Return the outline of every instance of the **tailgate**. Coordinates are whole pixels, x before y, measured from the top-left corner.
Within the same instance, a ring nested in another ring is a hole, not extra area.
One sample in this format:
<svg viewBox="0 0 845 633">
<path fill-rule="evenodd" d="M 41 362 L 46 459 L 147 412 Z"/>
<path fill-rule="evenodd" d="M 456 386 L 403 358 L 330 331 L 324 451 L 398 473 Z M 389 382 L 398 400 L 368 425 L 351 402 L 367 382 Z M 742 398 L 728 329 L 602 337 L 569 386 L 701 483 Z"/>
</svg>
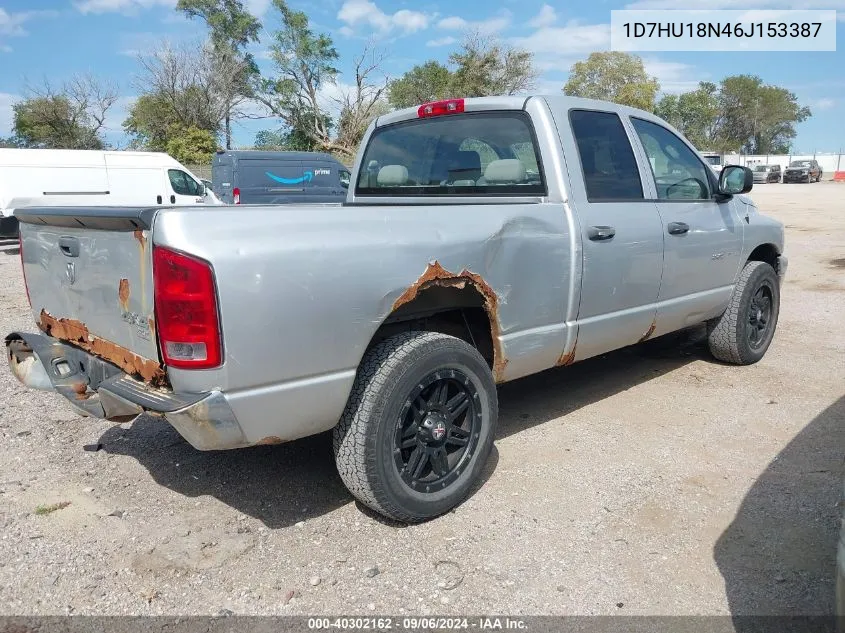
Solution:
<svg viewBox="0 0 845 633">
<path fill-rule="evenodd" d="M 22 259 L 26 283 L 35 320 L 45 333 L 81 348 L 148 382 L 163 383 L 164 373 L 160 364 L 155 328 L 150 230 L 156 209 L 116 208 L 31 208 L 16 212 L 21 224 Z"/>
</svg>

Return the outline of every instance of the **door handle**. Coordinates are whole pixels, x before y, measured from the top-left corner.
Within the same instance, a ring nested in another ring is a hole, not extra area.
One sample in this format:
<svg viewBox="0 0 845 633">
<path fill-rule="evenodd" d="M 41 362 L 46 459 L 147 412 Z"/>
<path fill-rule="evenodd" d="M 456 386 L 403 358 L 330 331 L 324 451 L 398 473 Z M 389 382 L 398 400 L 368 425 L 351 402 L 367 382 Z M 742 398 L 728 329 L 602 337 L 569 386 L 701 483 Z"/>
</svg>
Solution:
<svg viewBox="0 0 845 633">
<path fill-rule="evenodd" d="M 608 226 L 592 226 L 587 229 L 588 238 L 593 241 L 604 241 L 612 239 L 615 235 L 615 228 Z"/>
<path fill-rule="evenodd" d="M 78 257 L 80 253 L 80 245 L 77 238 L 64 236 L 59 238 L 58 244 L 59 248 L 64 255 L 68 257 Z"/>
<path fill-rule="evenodd" d="M 160 195 L 158 195 L 156 199 L 157 203 L 158 204 L 162 204 L 162 196 Z"/>
<path fill-rule="evenodd" d="M 690 228 L 688 224 L 680 222 L 671 222 L 667 225 L 668 233 L 672 235 L 680 235 L 684 234 L 688 232 Z"/>
<path fill-rule="evenodd" d="M 173 204 L 175 204 L 176 200 L 175 195 L 171 195 L 170 198 L 170 202 Z"/>
</svg>

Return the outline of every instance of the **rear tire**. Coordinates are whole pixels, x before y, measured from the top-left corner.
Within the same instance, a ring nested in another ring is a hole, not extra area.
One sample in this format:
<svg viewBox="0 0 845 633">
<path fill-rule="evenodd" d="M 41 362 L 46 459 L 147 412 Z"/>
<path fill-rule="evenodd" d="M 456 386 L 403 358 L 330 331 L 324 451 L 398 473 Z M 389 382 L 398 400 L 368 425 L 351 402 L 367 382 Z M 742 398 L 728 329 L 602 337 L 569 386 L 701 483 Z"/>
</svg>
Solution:
<svg viewBox="0 0 845 633">
<path fill-rule="evenodd" d="M 713 356 L 719 360 L 738 365 L 748 365 L 758 362 L 765 354 L 773 338 L 779 313 L 780 295 L 779 279 L 773 267 L 767 263 L 758 261 L 749 261 L 741 272 L 727 309 L 721 316 L 708 322 L 708 346 Z"/>
<path fill-rule="evenodd" d="M 407 332 L 386 339 L 373 347 L 362 360 L 346 408 L 333 434 L 333 445 L 337 469 L 345 485 L 361 503 L 391 519 L 409 523 L 427 520 L 449 511 L 465 499 L 478 479 L 492 449 L 498 410 L 496 387 L 489 365 L 476 349 L 461 339 L 435 332 Z"/>
</svg>

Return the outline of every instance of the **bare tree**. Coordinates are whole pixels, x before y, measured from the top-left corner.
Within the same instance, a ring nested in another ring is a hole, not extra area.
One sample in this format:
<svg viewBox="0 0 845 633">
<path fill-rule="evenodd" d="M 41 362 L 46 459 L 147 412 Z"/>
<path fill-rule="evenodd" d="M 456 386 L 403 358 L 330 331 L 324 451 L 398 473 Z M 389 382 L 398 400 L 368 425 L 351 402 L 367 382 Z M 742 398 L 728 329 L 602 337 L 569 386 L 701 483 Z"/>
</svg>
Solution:
<svg viewBox="0 0 845 633">
<path fill-rule="evenodd" d="M 45 78 L 40 85 L 26 84 L 23 100 L 14 106 L 16 135 L 28 146 L 41 147 L 58 147 L 76 149 L 97 149 L 104 146 L 101 136 L 108 113 L 118 99 L 118 91 L 113 83 L 102 81 L 90 74 L 77 75 L 56 87 Z"/>
<path fill-rule="evenodd" d="M 138 56 L 141 73 L 133 84 L 139 93 L 154 95 L 168 104 L 176 121 L 183 126 L 218 132 L 228 110 L 227 104 L 232 95 L 220 90 L 226 80 L 217 75 L 218 70 L 216 66 L 220 61 L 210 45 L 184 44 L 177 46 L 165 41 L 161 48 L 149 54 Z"/>
<path fill-rule="evenodd" d="M 333 98 L 340 111 L 336 137 L 334 143 L 336 150 L 349 156 L 354 156 L 366 130 L 373 119 L 391 109 L 386 99 L 390 79 L 381 70 L 387 54 L 376 50 L 370 42 L 355 59 L 355 84 L 350 88 L 342 91 L 341 97 Z"/>
</svg>

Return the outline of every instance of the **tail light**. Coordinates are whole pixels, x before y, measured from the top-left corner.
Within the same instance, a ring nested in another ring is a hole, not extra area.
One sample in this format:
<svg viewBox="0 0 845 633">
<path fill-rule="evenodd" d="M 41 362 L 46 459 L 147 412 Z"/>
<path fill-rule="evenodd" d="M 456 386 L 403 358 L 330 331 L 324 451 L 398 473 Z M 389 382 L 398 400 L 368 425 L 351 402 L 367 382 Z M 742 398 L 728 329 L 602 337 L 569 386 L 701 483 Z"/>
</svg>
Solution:
<svg viewBox="0 0 845 633">
<path fill-rule="evenodd" d="M 464 112 L 464 99 L 451 99 L 434 102 L 426 103 L 418 107 L 418 118 L 424 118 Z"/>
<path fill-rule="evenodd" d="M 240 203 L 240 189 L 236 187 L 233 190 L 233 200 L 235 205 L 239 205 Z"/>
<path fill-rule="evenodd" d="M 27 298 L 30 308 L 32 307 L 30 295 L 26 279 L 26 275 L 24 265 L 24 253 L 23 248 L 22 235 L 19 229 L 19 253 L 21 261 L 21 266 L 22 274 L 26 292 Z"/>
<path fill-rule="evenodd" d="M 202 260 L 160 247 L 155 247 L 153 253 L 153 269 L 156 324 L 164 362 L 167 366 L 177 368 L 209 369 L 219 366 L 222 358 L 220 330 L 216 298 L 214 274 L 210 264 Z"/>
</svg>

